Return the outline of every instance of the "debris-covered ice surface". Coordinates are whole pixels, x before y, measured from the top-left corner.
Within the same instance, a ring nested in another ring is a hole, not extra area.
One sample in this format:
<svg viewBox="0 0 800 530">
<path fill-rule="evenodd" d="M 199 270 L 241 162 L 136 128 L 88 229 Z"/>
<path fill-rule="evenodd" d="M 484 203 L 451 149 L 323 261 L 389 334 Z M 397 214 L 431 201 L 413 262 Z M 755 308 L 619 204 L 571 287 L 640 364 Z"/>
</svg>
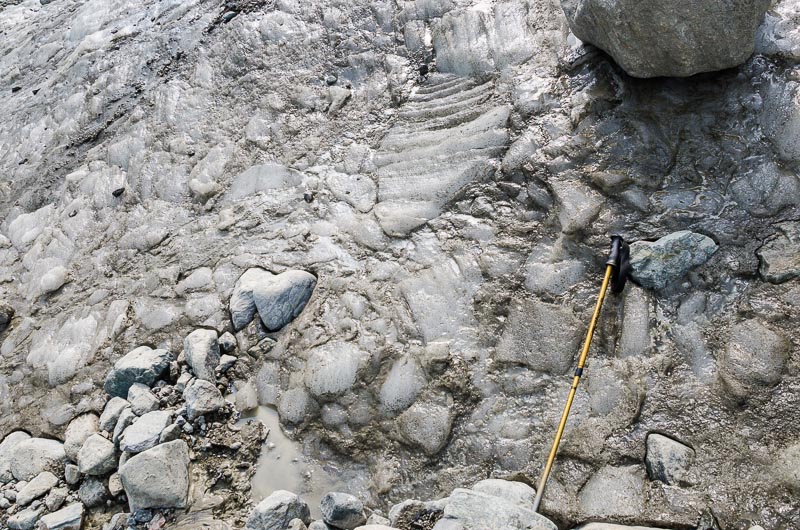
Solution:
<svg viewBox="0 0 800 530">
<path fill-rule="evenodd" d="M 84 528 L 99 528 L 124 511 L 158 502 L 192 506 L 175 524 L 244 526 L 255 500 L 277 488 L 318 496 L 333 490 L 352 494 L 384 516 L 395 503 L 420 498 L 425 521 L 468 519 L 470 499 L 492 494 L 468 488 L 489 477 L 536 482 L 566 396 L 577 348 L 593 307 L 611 232 L 618 231 L 648 249 L 645 280 L 608 299 L 542 511 L 564 528 L 595 520 L 651 527 L 694 527 L 711 513 L 725 529 L 800 527 L 796 504 L 800 414 L 799 145 L 798 1 L 778 0 L 756 34 L 756 54 L 738 68 L 686 78 L 631 79 L 607 57 L 574 39 L 557 0 L 260 1 L 0 0 L 0 455 L 0 526 L 82 519 Z M 179 486 L 152 498 L 145 472 L 172 461 Z M 279 441 L 302 462 L 299 478 L 268 459 L 270 445 Z M 266 413 L 272 439 L 255 422 L 236 425 L 239 413 Z M 678 254 L 656 241 L 680 241 L 694 233 Z M 273 424 L 276 410 L 288 438 Z"/>
</svg>

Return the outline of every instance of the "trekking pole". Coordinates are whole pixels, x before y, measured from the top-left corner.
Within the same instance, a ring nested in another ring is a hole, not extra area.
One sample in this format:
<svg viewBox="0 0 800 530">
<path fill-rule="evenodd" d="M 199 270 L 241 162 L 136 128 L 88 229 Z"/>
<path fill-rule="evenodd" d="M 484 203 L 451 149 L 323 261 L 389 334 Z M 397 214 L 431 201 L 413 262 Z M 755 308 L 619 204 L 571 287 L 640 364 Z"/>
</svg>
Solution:
<svg viewBox="0 0 800 530">
<path fill-rule="evenodd" d="M 630 270 L 629 255 L 629 248 L 621 236 L 616 235 L 611 237 L 611 249 L 606 264 L 605 273 L 593 314 L 589 326 L 568 396 L 542 476 L 538 485 L 534 502 L 533 509 L 537 513 L 542 499 L 546 483 L 553 466 L 559 445 L 564 432 L 567 420 L 585 364 L 607 289 L 610 284 L 615 294 L 621 293 Z"/>
</svg>

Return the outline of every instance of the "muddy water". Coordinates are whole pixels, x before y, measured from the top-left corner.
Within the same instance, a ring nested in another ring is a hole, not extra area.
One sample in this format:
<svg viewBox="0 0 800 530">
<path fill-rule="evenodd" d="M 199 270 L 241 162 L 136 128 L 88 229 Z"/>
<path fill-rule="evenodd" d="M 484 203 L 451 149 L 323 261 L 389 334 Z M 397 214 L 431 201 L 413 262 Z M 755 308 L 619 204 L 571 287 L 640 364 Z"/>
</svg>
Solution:
<svg viewBox="0 0 800 530">
<path fill-rule="evenodd" d="M 255 418 L 259 420 L 270 430 L 257 465 L 257 470 L 251 482 L 251 496 L 257 502 L 277 490 L 288 490 L 299 494 L 308 504 L 311 509 L 312 517 L 321 518 L 319 507 L 321 498 L 327 493 L 333 491 L 347 492 L 356 495 L 365 493 L 368 484 L 366 473 L 350 467 L 345 468 L 339 463 L 317 461 L 304 453 L 302 445 L 288 437 L 281 427 L 277 411 L 270 407 L 260 406 L 242 414 L 242 419 Z"/>
</svg>

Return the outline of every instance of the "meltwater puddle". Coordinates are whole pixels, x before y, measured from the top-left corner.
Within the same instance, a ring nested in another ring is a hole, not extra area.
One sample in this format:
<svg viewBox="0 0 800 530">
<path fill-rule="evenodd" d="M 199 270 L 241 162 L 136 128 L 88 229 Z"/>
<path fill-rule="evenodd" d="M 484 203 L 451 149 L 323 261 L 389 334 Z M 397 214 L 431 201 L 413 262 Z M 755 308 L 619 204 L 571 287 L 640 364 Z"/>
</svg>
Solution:
<svg viewBox="0 0 800 530">
<path fill-rule="evenodd" d="M 286 436 L 281 427 L 277 411 L 271 407 L 261 406 L 241 414 L 241 421 L 254 418 L 259 420 L 270 430 L 257 463 L 257 470 L 251 481 L 251 496 L 256 503 L 277 490 L 287 490 L 298 494 L 307 502 L 314 518 L 321 518 L 319 506 L 322 497 L 329 492 L 334 491 L 347 492 L 358 496 L 367 490 L 366 473 L 359 473 L 353 470 L 344 471 L 336 464 L 322 464 L 304 455 L 300 444 Z"/>
</svg>

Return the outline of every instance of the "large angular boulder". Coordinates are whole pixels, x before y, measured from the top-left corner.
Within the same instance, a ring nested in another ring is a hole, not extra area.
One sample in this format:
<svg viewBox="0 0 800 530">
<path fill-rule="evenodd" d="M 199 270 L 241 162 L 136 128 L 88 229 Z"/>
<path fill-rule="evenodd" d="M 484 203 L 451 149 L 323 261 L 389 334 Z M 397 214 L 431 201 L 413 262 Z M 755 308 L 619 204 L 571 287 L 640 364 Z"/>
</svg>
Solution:
<svg viewBox="0 0 800 530">
<path fill-rule="evenodd" d="M 185 508 L 189 487 L 189 458 L 188 447 L 183 440 L 175 440 L 152 448 L 132 457 L 123 464 L 119 471 L 121 481 L 129 502 L 131 511 L 150 508 Z"/>
<path fill-rule="evenodd" d="M 17 493 L 16 503 L 20 506 L 26 506 L 36 499 L 43 496 L 58 484 L 58 478 L 52 473 L 48 471 L 44 471 L 31 480 L 23 487 Z"/>
<path fill-rule="evenodd" d="M 671 283 L 680 279 L 692 268 L 704 264 L 716 251 L 719 246 L 710 238 L 701 234 L 685 230 L 669 234 L 654 242 L 640 241 L 632 243 L 630 247 L 632 272 L 631 277 L 643 287 L 653 289 L 662 289 Z"/>
<path fill-rule="evenodd" d="M 645 78 L 661 76 L 685 77 L 702 72 L 716 71 L 736 66 L 747 60 L 754 51 L 756 32 L 770 3 L 769 0 L 742 0 L 738 1 L 700 0 L 689 2 L 682 0 L 562 0 L 561 4 L 572 32 L 582 41 L 593 44 L 605 51 L 631 76 Z"/>
<path fill-rule="evenodd" d="M 80 473 L 91 475 L 104 475 L 114 470 L 117 464 L 116 451 L 113 442 L 98 434 L 92 434 L 84 443 L 78 454 L 77 461 Z"/>
<path fill-rule="evenodd" d="M 64 450 L 68 458 L 73 462 L 77 462 L 78 454 L 86 440 L 93 434 L 99 431 L 99 420 L 98 416 L 92 413 L 87 413 L 73 419 L 69 424 L 64 435 Z"/>
<path fill-rule="evenodd" d="M 142 416 L 126 429 L 125 429 L 120 438 L 120 450 L 130 453 L 137 453 L 148 450 L 158 444 L 161 434 L 170 424 L 172 419 L 172 413 L 169 411 L 153 411 Z"/>
<path fill-rule="evenodd" d="M 338 492 L 332 492 L 327 494 L 321 499 L 320 508 L 324 522 L 336 528 L 347 530 L 351 530 L 366 523 L 363 504 L 357 497 L 346 493 Z"/>
<path fill-rule="evenodd" d="M 191 420 L 203 415 L 215 412 L 224 406 L 225 401 L 222 395 L 215 385 L 207 381 L 200 379 L 194 379 L 186 388 L 183 393 L 183 399 L 185 399 L 188 418 Z"/>
<path fill-rule="evenodd" d="M 511 500 L 475 491 L 459 488 L 454 490 L 450 496 L 444 509 L 444 515 L 432 529 L 437 530 L 448 530 L 457 528 L 463 530 L 557 530 L 556 525 L 543 516 L 533 511 L 532 506 L 528 507 L 522 506 Z"/>
<path fill-rule="evenodd" d="M 81 530 L 84 516 L 84 508 L 82 503 L 78 502 L 54 512 L 46 515 L 40 519 L 39 524 L 40 530 Z"/>
<path fill-rule="evenodd" d="M 216 382 L 215 370 L 220 361 L 220 353 L 217 332 L 213 330 L 200 328 L 193 331 L 184 339 L 184 353 L 187 363 L 191 368 L 196 377 L 207 381 Z"/>
<path fill-rule="evenodd" d="M 675 440 L 657 433 L 652 433 L 647 436 L 646 447 L 646 457 L 645 462 L 648 475 L 651 480 L 657 480 L 669 484 L 680 484 L 685 478 L 696 454 L 693 449 Z"/>
<path fill-rule="evenodd" d="M 246 530 L 285 530 L 293 519 L 301 519 L 306 525 L 311 522 L 309 506 L 296 494 L 283 490 L 278 490 L 261 501 L 252 511 L 245 526 Z"/>
<path fill-rule="evenodd" d="M 134 383 L 141 383 L 151 387 L 168 368 L 172 358 L 171 352 L 161 349 L 152 349 L 147 346 L 141 346 L 130 352 L 116 362 L 113 369 L 107 375 L 104 386 L 105 391 L 111 396 L 126 397 L 130 386 Z"/>
<path fill-rule="evenodd" d="M 306 271 L 292 270 L 276 275 L 260 268 L 252 268 L 245 271 L 236 283 L 230 301 L 231 317 L 235 331 L 244 328 L 252 319 L 256 312 L 269 331 L 277 331 L 297 317 L 306 305 L 316 285 L 316 277 Z"/>
</svg>

